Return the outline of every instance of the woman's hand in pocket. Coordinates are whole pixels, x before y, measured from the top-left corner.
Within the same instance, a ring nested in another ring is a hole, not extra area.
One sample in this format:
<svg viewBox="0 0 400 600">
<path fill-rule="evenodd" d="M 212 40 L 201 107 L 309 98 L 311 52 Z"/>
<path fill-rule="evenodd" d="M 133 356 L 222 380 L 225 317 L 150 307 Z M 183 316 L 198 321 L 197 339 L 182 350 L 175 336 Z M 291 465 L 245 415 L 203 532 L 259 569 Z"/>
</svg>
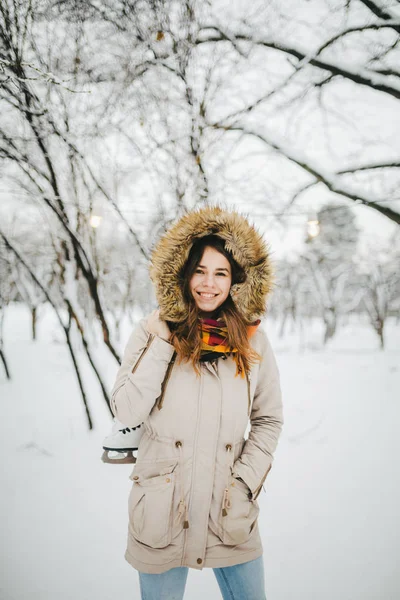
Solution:
<svg viewBox="0 0 400 600">
<path fill-rule="evenodd" d="M 235 477 L 236 480 L 240 482 L 244 485 L 246 486 L 248 493 L 248 498 L 251 499 L 252 499 L 252 493 L 250 489 L 246 483 L 243 479 L 239 477 Z"/>
</svg>

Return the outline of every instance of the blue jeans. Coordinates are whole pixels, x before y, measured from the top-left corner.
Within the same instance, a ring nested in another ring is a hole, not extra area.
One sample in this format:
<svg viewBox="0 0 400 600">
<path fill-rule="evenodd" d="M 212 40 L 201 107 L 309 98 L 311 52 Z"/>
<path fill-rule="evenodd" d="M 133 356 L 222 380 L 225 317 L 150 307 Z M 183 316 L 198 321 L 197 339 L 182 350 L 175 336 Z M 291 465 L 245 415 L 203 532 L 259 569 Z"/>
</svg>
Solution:
<svg viewBox="0 0 400 600">
<path fill-rule="evenodd" d="M 263 556 L 248 562 L 227 567 L 213 568 L 216 578 L 224 600 L 266 600 L 265 591 Z M 189 567 L 177 567 L 160 574 L 150 574 L 139 572 L 140 591 L 142 600 L 183 600 Z"/>
</svg>

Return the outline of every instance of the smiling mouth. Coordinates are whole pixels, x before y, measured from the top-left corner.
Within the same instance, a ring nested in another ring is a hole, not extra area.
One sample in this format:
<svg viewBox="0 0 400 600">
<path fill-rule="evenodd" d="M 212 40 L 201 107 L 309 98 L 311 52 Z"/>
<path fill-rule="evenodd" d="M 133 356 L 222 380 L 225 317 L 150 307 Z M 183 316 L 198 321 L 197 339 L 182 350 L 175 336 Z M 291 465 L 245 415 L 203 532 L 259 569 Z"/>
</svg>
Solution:
<svg viewBox="0 0 400 600">
<path fill-rule="evenodd" d="M 215 298 L 218 294 L 214 294 L 198 292 L 197 293 L 201 298 L 206 299 L 211 299 Z"/>
</svg>

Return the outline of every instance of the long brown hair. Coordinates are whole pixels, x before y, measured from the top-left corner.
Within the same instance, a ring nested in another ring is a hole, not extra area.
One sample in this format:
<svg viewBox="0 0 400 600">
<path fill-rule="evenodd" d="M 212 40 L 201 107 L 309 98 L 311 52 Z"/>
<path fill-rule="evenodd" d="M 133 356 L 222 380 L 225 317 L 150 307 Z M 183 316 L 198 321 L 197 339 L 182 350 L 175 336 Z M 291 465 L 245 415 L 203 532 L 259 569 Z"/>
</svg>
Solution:
<svg viewBox="0 0 400 600">
<path fill-rule="evenodd" d="M 230 264 L 232 276 L 232 285 L 243 283 L 247 277 L 243 268 L 235 261 L 230 252 L 226 250 L 224 240 L 216 235 L 207 235 L 195 241 L 191 249 L 187 260 L 179 275 L 179 279 L 185 300 L 188 306 L 188 315 L 185 321 L 178 323 L 167 322 L 172 332 L 171 341 L 177 352 L 178 362 L 191 361 L 197 374 L 200 374 L 201 338 L 199 327 L 199 310 L 190 290 L 190 281 L 203 256 L 206 247 L 212 247 L 226 257 Z M 218 309 L 214 319 L 222 318 L 227 327 L 227 338 L 229 346 L 238 350 L 238 356 L 247 372 L 252 364 L 261 360 L 260 355 L 251 347 L 247 332 L 247 326 L 251 324 L 244 317 L 235 304 L 230 294 Z"/>
</svg>

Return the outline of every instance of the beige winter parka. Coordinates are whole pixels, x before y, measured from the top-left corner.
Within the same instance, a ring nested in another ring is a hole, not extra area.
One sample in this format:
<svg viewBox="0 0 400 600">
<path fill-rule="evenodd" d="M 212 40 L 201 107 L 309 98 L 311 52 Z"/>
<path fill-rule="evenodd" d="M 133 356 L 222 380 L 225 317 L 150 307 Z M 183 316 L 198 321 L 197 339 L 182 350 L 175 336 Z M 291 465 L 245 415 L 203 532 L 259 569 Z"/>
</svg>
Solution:
<svg viewBox="0 0 400 600">
<path fill-rule="evenodd" d="M 277 364 L 266 333 L 260 327 L 251 339 L 252 346 L 262 357 L 262 362 L 253 366 L 248 378 L 235 377 L 236 365 L 231 356 L 200 364 L 201 373 L 198 377 L 190 363 L 176 364 L 174 346 L 146 330 L 147 317 L 141 320 L 129 338 L 112 393 L 112 409 L 116 417 L 129 428 L 144 422 L 145 429 L 139 446 L 136 464 L 130 477 L 133 481 L 128 503 L 129 523 L 126 559 L 137 570 L 147 573 L 161 573 L 179 565 L 194 568 L 230 566 L 258 558 L 263 551 L 257 520 L 259 509 L 257 499 L 271 466 L 283 423 L 281 394 Z M 162 317 L 176 322 L 185 317 L 185 306 L 179 283 L 179 274 L 195 238 L 214 233 L 225 239 L 235 259 L 246 269 L 247 279 L 233 291 L 233 298 L 244 315 L 253 320 L 265 310 L 265 298 L 271 287 L 272 275 L 267 249 L 261 237 L 241 215 L 214 207 L 185 215 L 160 241 L 152 256 L 151 276 L 155 284 Z M 251 428 L 247 440 L 245 434 L 250 419 Z"/>
</svg>

